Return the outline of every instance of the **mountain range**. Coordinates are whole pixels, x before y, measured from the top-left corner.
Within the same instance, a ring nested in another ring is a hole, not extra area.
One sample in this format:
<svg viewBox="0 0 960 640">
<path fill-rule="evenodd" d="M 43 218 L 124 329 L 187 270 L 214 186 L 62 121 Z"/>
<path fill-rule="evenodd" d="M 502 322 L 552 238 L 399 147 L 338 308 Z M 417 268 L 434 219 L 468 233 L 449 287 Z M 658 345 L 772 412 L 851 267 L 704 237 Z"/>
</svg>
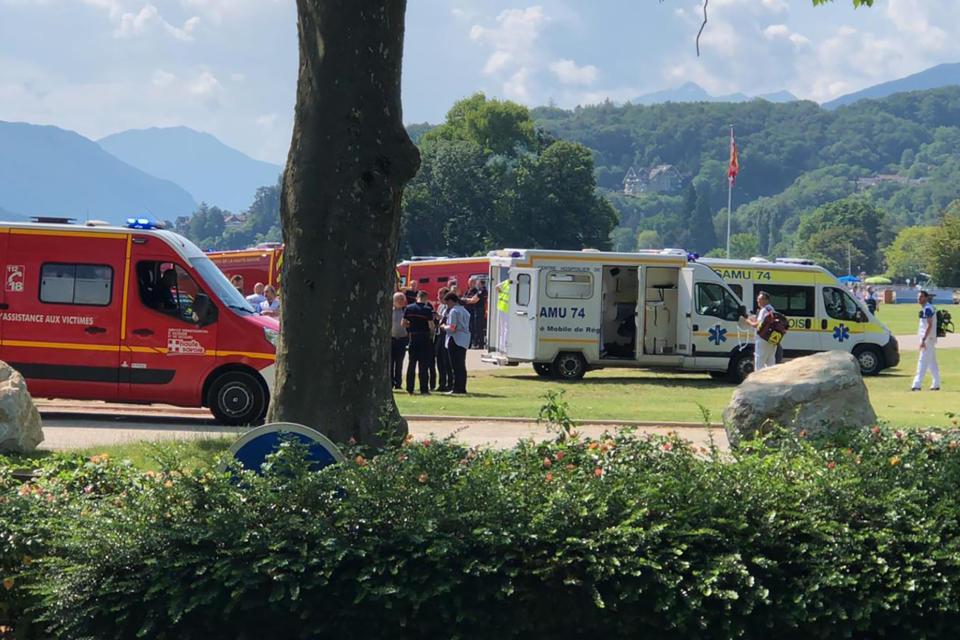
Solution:
<svg viewBox="0 0 960 640">
<path fill-rule="evenodd" d="M 276 183 L 282 170 L 281 166 L 256 160 L 224 144 L 212 135 L 181 126 L 169 128 L 156 128 L 123 131 L 98 140 L 100 146 L 119 159 L 152 175 L 173 182 L 187 190 L 197 202 L 204 202 L 235 212 L 243 210 L 252 202 L 257 188 Z"/>
<path fill-rule="evenodd" d="M 51 216 L 75 218 L 79 220 L 96 219 L 119 222 L 132 215 L 152 215 L 157 217 L 170 218 L 190 213 L 196 206 L 194 198 L 185 190 L 172 182 L 160 179 L 119 160 L 96 143 L 76 133 L 55 127 L 0 121 L 0 206 L 9 213 L 21 216 Z"/>
<path fill-rule="evenodd" d="M 146 216 L 169 220 L 192 213 L 201 201 L 236 213 L 251 205 L 258 187 L 276 184 L 282 167 L 259 161 L 225 145 L 211 135 L 182 127 L 126 131 L 106 137 L 99 144 L 76 133 L 56 127 L 0 121 L 0 218 L 7 220 L 25 220 L 31 216 L 70 217 L 78 220 L 99 219 L 120 225 L 129 216 Z"/>
<path fill-rule="evenodd" d="M 644 94 L 631 100 L 634 104 L 649 105 L 670 102 L 746 102 L 756 98 L 764 99 L 770 102 L 787 102 L 799 99 L 787 90 L 753 96 L 749 96 L 740 92 L 721 96 L 714 96 L 710 94 L 697 84 L 693 82 L 686 82 L 678 87 Z"/>
<path fill-rule="evenodd" d="M 861 99 L 870 98 L 881 98 L 900 92 L 932 89 L 952 85 L 960 85 L 960 63 L 944 63 L 899 79 L 878 84 L 837 98 L 822 104 L 824 108 L 833 109 L 839 106 L 851 104 Z"/>
</svg>

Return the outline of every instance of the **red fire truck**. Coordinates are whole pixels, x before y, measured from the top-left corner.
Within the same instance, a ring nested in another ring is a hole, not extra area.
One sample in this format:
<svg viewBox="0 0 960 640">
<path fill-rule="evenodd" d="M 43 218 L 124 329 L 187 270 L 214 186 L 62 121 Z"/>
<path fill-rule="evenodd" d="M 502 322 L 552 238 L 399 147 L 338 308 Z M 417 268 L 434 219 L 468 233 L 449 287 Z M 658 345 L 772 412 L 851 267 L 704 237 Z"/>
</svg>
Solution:
<svg viewBox="0 0 960 640">
<path fill-rule="evenodd" d="M 243 276 L 244 295 L 252 294 L 256 282 L 272 285 L 279 291 L 283 256 L 283 247 L 281 243 L 262 243 L 248 249 L 216 251 L 208 252 L 207 257 L 229 278 L 235 275 Z"/>
<path fill-rule="evenodd" d="M 63 219 L 38 219 L 38 223 L 0 223 L 0 262 L 5 284 L 0 292 L 0 358 L 22 374 L 34 396 L 209 407 L 222 424 L 248 424 L 260 421 L 266 413 L 273 381 L 278 321 L 257 314 L 200 249 L 179 234 L 154 228 L 148 219 L 131 219 L 126 227 L 76 226 Z"/>
<path fill-rule="evenodd" d="M 419 258 L 415 257 L 397 264 L 398 286 L 403 287 L 413 280 L 417 281 L 418 289 L 427 291 L 430 299 L 435 299 L 439 289 L 455 282 L 462 294 L 467 290 L 469 277 L 476 277 L 484 281 L 488 280 L 489 260 L 488 256 L 463 258 Z"/>
</svg>

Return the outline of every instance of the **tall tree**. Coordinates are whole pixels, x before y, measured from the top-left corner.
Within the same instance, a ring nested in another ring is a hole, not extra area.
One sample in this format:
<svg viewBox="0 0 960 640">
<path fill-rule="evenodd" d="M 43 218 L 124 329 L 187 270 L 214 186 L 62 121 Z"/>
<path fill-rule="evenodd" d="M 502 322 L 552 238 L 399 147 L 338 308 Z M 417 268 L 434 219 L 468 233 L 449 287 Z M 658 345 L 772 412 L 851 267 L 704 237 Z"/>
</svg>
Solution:
<svg viewBox="0 0 960 640">
<path fill-rule="evenodd" d="M 712 249 L 717 247 L 717 240 L 710 205 L 710 185 L 704 182 L 695 189 L 695 204 L 690 218 L 691 238 L 693 242 L 692 250 L 705 254 Z"/>
<path fill-rule="evenodd" d="M 943 213 L 940 224 L 933 230 L 931 240 L 927 246 L 927 250 L 930 256 L 929 266 L 931 275 L 936 283 L 941 286 L 960 286 L 960 200 L 952 202 Z"/>
<path fill-rule="evenodd" d="M 886 276 L 900 280 L 908 278 L 915 281 L 920 272 L 929 273 L 930 256 L 928 250 L 932 242 L 936 228 L 931 226 L 914 226 L 901 229 L 891 244 L 883 250 L 884 259 L 886 264 Z"/>
<path fill-rule="evenodd" d="M 274 421 L 292 421 L 316 427 L 336 441 L 355 440 L 376 445 L 407 432 L 395 404 L 388 376 L 390 304 L 400 220 L 399 209 L 403 187 L 417 171 L 420 157 L 402 125 L 400 86 L 405 0 L 365 3 L 348 0 L 297 0 L 300 61 L 292 143 L 284 175 L 280 214 L 285 245 L 283 305 L 274 394 L 267 419 Z"/>
</svg>

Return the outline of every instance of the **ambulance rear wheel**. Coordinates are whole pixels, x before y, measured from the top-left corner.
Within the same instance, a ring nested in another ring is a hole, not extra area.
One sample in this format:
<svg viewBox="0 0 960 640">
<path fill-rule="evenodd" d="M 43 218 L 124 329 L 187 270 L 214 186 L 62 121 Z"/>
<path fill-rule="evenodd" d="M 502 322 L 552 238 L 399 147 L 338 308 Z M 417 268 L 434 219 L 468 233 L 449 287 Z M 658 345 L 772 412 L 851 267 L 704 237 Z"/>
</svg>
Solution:
<svg viewBox="0 0 960 640">
<path fill-rule="evenodd" d="M 243 371 L 229 371 L 219 376 L 210 386 L 208 404 L 214 416 L 219 423 L 227 425 L 246 425 L 258 423 L 263 419 L 267 409 L 267 393 L 263 386 L 253 375 Z"/>
<path fill-rule="evenodd" d="M 582 378 L 586 371 L 586 363 L 582 355 L 578 353 L 571 353 L 567 352 L 558 354 L 552 365 L 553 377 L 563 380 L 577 380 Z"/>
<path fill-rule="evenodd" d="M 876 347 L 870 346 L 863 346 L 855 349 L 853 353 L 857 360 L 861 370 L 862 375 L 877 375 L 883 367 L 883 357 L 880 351 Z"/>
<path fill-rule="evenodd" d="M 549 363 L 533 363 L 533 368 L 537 375 L 541 377 L 548 378 L 553 378 L 553 374 L 552 365 Z"/>
</svg>

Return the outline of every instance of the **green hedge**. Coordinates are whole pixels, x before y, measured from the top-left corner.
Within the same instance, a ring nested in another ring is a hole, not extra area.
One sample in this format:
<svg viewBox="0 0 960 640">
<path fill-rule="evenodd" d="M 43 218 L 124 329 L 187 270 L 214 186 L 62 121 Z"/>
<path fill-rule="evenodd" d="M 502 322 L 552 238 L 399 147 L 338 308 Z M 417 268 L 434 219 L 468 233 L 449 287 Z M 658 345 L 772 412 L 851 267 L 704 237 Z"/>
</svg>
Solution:
<svg viewBox="0 0 960 640">
<path fill-rule="evenodd" d="M 235 476 L 204 469 L 175 469 L 149 475 L 110 460 L 55 459 L 36 482 L 20 486 L 0 471 L 0 521 L 11 534 L 0 537 L 0 569 L 13 583 L 4 602 L 17 628 L 60 638 L 426 638 L 624 637 L 665 638 L 955 637 L 960 611 L 959 455 L 952 435 L 894 433 L 877 429 L 825 444 L 784 436 L 777 451 L 754 443 L 727 457 L 715 451 L 695 450 L 676 439 L 619 436 L 608 440 L 525 443 L 511 450 L 475 450 L 445 442 L 414 443 L 364 460 L 352 451 L 349 463 L 317 473 L 306 472 L 297 447 L 286 447 L 269 461 L 265 476 Z"/>
</svg>

